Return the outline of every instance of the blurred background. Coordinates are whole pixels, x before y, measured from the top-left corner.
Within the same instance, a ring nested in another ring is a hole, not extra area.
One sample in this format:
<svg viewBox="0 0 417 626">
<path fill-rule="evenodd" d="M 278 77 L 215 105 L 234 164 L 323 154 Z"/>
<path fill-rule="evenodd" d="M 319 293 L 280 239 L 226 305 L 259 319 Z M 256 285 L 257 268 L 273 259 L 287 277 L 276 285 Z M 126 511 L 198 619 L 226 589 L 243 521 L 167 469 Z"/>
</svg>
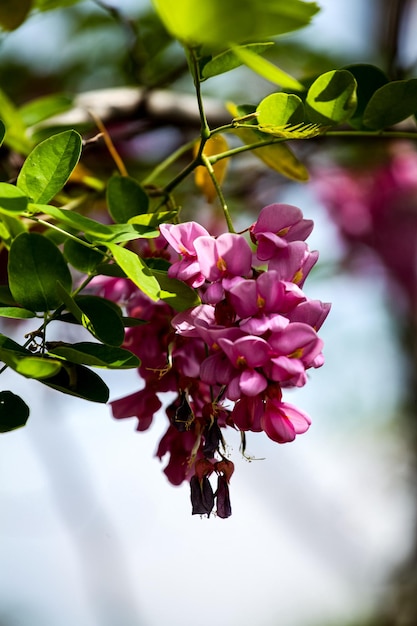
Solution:
<svg viewBox="0 0 417 626">
<path fill-rule="evenodd" d="M 171 487 L 154 452 L 167 423 L 163 413 L 146 433 L 135 433 L 136 419 L 114 421 L 109 408 L 63 396 L 5 371 L 1 387 L 17 390 L 32 407 L 27 427 L 0 438 L 0 626 L 179 626 L 253 623 L 262 626 L 413 626 L 417 623 L 416 460 L 417 320 L 417 148 L 407 141 L 343 142 L 325 139 L 293 147 L 311 172 L 309 183 L 291 183 L 248 155 L 235 160 L 224 188 L 236 220 L 245 227 L 252 222 L 262 206 L 272 202 L 292 202 L 316 222 L 309 247 L 320 250 L 320 262 L 304 288 L 309 296 L 332 302 L 332 312 L 320 332 L 325 344 L 326 365 L 313 373 L 307 387 L 286 394 L 286 399 L 309 413 L 314 421 L 310 431 L 290 445 L 278 446 L 261 434 L 248 434 L 249 462 L 240 456 L 238 435 L 226 433 L 235 470 L 231 486 L 233 516 L 227 520 L 191 517 L 188 486 Z M 161 159 L 199 131 L 194 116 L 174 120 L 168 95 L 193 93 L 181 49 L 165 33 L 145 0 L 84 1 L 54 11 L 35 12 L 18 30 L 0 35 L 0 87 L 17 107 L 50 93 L 79 94 L 94 89 L 105 121 L 132 175 L 142 179 Z M 320 0 L 322 10 L 306 30 L 280 38 L 271 59 L 290 72 L 306 77 L 353 63 L 376 63 L 392 80 L 416 76 L 417 2 L 404 0 Z M 275 88 L 242 68 L 204 84 L 204 93 L 216 106 L 227 100 L 256 103 Z M 101 90 L 137 86 L 165 91 L 164 111 L 132 112 L 131 92 L 123 92 L 121 108 L 111 105 L 116 94 Z M 114 400 L 142 387 L 136 371 L 103 374 Z M 177 191 L 185 213 L 199 211 L 203 220 L 209 211 L 189 180 Z M 115 167 L 101 144 L 86 146 L 84 163 L 95 171 L 110 172 Z M 13 166 L 7 153 L 1 153 L 0 179 L 9 180 Z M 17 338 L 28 332 L 21 323 L 15 329 Z M 11 322 L 0 322 L 4 331 L 11 332 Z"/>
</svg>

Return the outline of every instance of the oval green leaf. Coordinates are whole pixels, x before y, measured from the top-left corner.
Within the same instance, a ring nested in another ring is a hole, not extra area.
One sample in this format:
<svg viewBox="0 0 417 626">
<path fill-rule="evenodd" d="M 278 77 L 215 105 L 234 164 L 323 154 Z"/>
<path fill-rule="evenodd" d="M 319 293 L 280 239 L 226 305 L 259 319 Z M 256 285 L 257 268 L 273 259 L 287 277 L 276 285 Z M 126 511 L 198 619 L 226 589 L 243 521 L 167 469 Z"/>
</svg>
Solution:
<svg viewBox="0 0 417 626">
<path fill-rule="evenodd" d="M 17 29 L 25 20 L 29 13 L 32 7 L 32 0 L 1 0 L 0 5 L 0 28 L 10 31 Z"/>
<path fill-rule="evenodd" d="M 417 112 L 417 79 L 409 79 L 411 80 L 393 81 L 377 89 L 371 98 L 364 112 L 363 118 L 363 122 L 366 127 L 375 130 L 380 130 L 398 123 L 404 120 Z"/>
<path fill-rule="evenodd" d="M 115 175 L 108 180 L 107 193 L 107 201 L 110 215 L 116 223 L 127 223 L 129 219 L 147 212 L 149 205 L 149 197 L 139 183 L 132 178 L 125 176 L 119 176 Z"/>
<path fill-rule="evenodd" d="M 0 316 L 3 317 L 15 319 L 29 319 L 35 317 L 35 313 L 24 308 L 11 306 L 7 307 L 0 306 Z"/>
<path fill-rule="evenodd" d="M 63 393 L 94 402 L 105 403 L 109 400 L 109 389 L 102 379 L 88 368 L 77 364 L 63 366 L 56 376 L 39 381 L 48 386 Z"/>
<path fill-rule="evenodd" d="M 28 198 L 20 189 L 13 185 L 8 183 L 0 182 L 0 210 L 12 213 L 22 213 L 26 211 L 28 202 Z"/>
<path fill-rule="evenodd" d="M 292 90 L 303 91 L 305 88 L 301 83 L 278 67 L 262 57 L 259 56 L 249 49 L 244 47 L 233 46 L 232 49 L 236 56 L 248 67 L 253 71 L 265 79 L 285 89 Z"/>
<path fill-rule="evenodd" d="M 49 354 L 65 359 L 73 363 L 87 365 L 93 367 L 98 367 L 112 369 L 120 369 L 137 368 L 140 364 L 140 360 L 131 352 L 122 348 L 112 347 L 97 343 L 84 342 L 73 344 L 61 344 L 49 349 Z"/>
<path fill-rule="evenodd" d="M 318 77 L 311 86 L 308 91 L 306 101 L 306 111 L 311 122 L 326 125 L 335 125 L 340 124 L 348 120 L 354 113 L 357 105 L 356 86 L 356 81 L 351 73 L 345 70 L 334 70 L 325 73 Z"/>
<path fill-rule="evenodd" d="M 315 2 L 305 2 L 301 0 L 257 0 L 255 7 L 253 0 L 199 0 L 198 6 L 194 0 L 178 0 L 174 3 L 170 0 L 152 0 L 168 31 L 176 38 L 190 45 L 203 44 L 218 46 L 224 46 L 225 42 L 241 43 L 251 41 L 257 41 L 300 28 L 307 25 L 320 8 Z"/>
<path fill-rule="evenodd" d="M 0 392 L 0 432 L 5 433 L 19 428 L 25 426 L 29 416 L 29 408 L 25 402 L 18 396 L 10 391 L 6 390 Z"/>
<path fill-rule="evenodd" d="M 196 290 L 190 287 L 182 281 L 168 277 L 166 272 L 156 270 L 152 270 L 152 272 L 159 284 L 161 289 L 159 297 L 177 311 L 182 311 L 201 304 L 201 302 Z"/>
<path fill-rule="evenodd" d="M 388 79 L 384 72 L 377 67 L 369 64 L 355 64 L 344 68 L 353 75 L 357 83 L 357 107 L 354 114 L 349 120 L 350 125 L 358 129 L 363 128 L 363 118 L 364 112 L 372 96 L 379 88 L 388 83 Z"/>
<path fill-rule="evenodd" d="M 68 262 L 76 269 L 87 274 L 93 274 L 100 263 L 103 262 L 104 253 L 90 247 L 77 242 L 73 239 L 67 239 L 64 245 L 64 254 Z"/>
<path fill-rule="evenodd" d="M 12 243 L 9 254 L 8 272 L 10 289 L 15 301 L 24 308 L 33 311 L 48 311 L 56 308 L 63 303 L 57 291 L 57 282 L 59 282 L 70 292 L 72 285 L 72 279 L 68 267 L 62 254 L 55 244 L 39 233 L 21 233 Z"/>
<path fill-rule="evenodd" d="M 259 130 L 266 131 L 272 127 L 282 127 L 289 124 L 294 125 L 301 123 L 304 119 L 304 107 L 302 101 L 297 95 L 282 93 L 275 93 L 268 96 L 261 101 L 257 108 Z"/>
<path fill-rule="evenodd" d="M 202 63 L 201 62 L 200 69 L 202 81 L 232 70 L 242 65 L 243 63 L 242 59 L 237 56 L 235 50 L 226 50 L 220 54 L 210 58 Z M 263 43 L 253 43 L 238 47 L 247 49 L 256 54 L 261 54 L 266 51 L 269 47 L 274 45 L 273 41 Z"/>
<path fill-rule="evenodd" d="M 73 300 L 77 306 L 82 312 L 83 315 L 81 321 L 82 325 L 95 337 L 100 341 L 111 346 L 119 346 L 123 343 L 124 337 L 124 327 L 120 308 L 112 302 L 97 296 L 78 296 Z"/>
<path fill-rule="evenodd" d="M 107 244 L 116 262 L 137 287 L 156 302 L 159 298 L 160 287 L 158 282 L 151 271 L 140 257 L 135 253 L 129 250 L 113 244 Z"/>
<path fill-rule="evenodd" d="M 17 180 L 17 186 L 35 203 L 48 203 L 64 186 L 78 162 L 80 157 L 82 146 L 81 136 L 75 130 L 69 130 L 53 135 L 36 146 L 28 156 L 23 165 Z"/>
</svg>

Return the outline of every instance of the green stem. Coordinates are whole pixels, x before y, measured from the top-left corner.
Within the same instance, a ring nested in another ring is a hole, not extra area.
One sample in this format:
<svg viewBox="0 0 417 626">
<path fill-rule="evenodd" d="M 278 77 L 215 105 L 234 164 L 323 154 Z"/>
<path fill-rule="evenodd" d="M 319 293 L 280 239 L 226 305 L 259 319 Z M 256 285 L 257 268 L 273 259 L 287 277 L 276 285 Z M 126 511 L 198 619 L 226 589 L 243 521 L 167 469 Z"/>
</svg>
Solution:
<svg viewBox="0 0 417 626">
<path fill-rule="evenodd" d="M 226 202 L 220 186 L 215 175 L 215 173 L 211 163 L 209 159 L 206 155 L 202 154 L 202 160 L 205 167 L 206 167 L 210 177 L 216 190 L 217 195 L 220 201 L 229 232 L 234 233 L 236 232 L 234 228 Z"/>
</svg>

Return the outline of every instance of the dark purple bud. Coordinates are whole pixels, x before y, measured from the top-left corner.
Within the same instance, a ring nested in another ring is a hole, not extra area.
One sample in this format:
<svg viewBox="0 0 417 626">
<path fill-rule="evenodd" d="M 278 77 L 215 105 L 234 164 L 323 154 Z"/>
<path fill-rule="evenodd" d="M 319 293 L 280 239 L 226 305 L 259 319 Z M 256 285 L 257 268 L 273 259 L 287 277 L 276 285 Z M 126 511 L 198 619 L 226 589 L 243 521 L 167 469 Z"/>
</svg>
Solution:
<svg viewBox="0 0 417 626">
<path fill-rule="evenodd" d="M 214 505 L 214 494 L 211 485 L 207 476 L 204 476 L 200 481 L 196 475 L 191 477 L 190 484 L 191 492 L 192 514 L 206 515 L 209 517 Z"/>
<path fill-rule="evenodd" d="M 203 453 L 207 458 L 212 458 L 219 447 L 222 437 L 221 431 L 217 423 L 216 419 L 209 427 L 207 427 L 204 433 L 204 442 Z"/>
<path fill-rule="evenodd" d="M 217 496 L 217 516 L 223 519 L 225 519 L 231 516 L 232 512 L 230 500 L 229 487 L 227 479 L 225 475 L 218 475 L 218 485 L 216 494 Z"/>
</svg>

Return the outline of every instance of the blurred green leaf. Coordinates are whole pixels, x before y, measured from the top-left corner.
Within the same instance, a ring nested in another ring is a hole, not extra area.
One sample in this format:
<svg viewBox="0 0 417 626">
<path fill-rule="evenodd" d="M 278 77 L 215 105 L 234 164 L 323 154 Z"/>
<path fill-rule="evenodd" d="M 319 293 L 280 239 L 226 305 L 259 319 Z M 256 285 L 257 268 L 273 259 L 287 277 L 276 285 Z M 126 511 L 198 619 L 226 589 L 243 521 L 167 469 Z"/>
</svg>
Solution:
<svg viewBox="0 0 417 626">
<path fill-rule="evenodd" d="M 168 30 L 173 36 L 189 45 L 207 44 L 216 46 L 223 45 L 227 42 L 240 43 L 251 41 L 257 41 L 294 30 L 307 25 L 320 8 L 315 2 L 304 2 L 300 0 L 258 0 L 255 8 L 253 0 L 200 0 L 196 6 L 195 0 L 178 0 L 174 3 L 170 0 L 153 0 L 155 7 Z"/>
<path fill-rule="evenodd" d="M 204 61 L 200 65 L 201 77 L 203 81 L 210 78 L 232 70 L 240 66 L 244 63 L 241 58 L 239 58 L 234 50 L 227 50 L 219 54 Z M 261 54 L 275 44 L 272 42 L 267 42 L 263 43 L 252 43 L 238 48 L 247 49 L 256 54 Z"/>
<path fill-rule="evenodd" d="M 20 396 L 18 396 L 10 391 L 6 390 L 0 392 L 0 432 L 5 433 L 23 427 L 27 421 L 30 413 L 29 408 Z"/>
<path fill-rule="evenodd" d="M 32 0 L 1 0 L 0 5 L 0 28 L 10 31 L 14 30 L 20 26 L 25 20 L 32 8 Z"/>
<path fill-rule="evenodd" d="M 79 160 L 82 146 L 81 136 L 75 130 L 68 130 L 52 136 L 37 145 L 27 157 L 18 176 L 17 185 L 35 203 L 48 203 L 64 186 Z"/>
<path fill-rule="evenodd" d="M 69 110 L 73 105 L 73 99 L 67 95 L 61 94 L 52 94 L 35 99 L 23 105 L 19 109 L 19 113 L 23 121 L 26 126 L 32 126 L 61 113 Z"/>
<path fill-rule="evenodd" d="M 72 285 L 72 278 L 62 253 L 50 240 L 38 233 L 21 233 L 13 242 L 10 249 L 8 271 L 10 290 L 16 302 L 25 308 L 34 311 L 47 311 L 55 308 L 63 303 L 57 291 L 57 282 L 59 282 L 70 292 Z"/>
<path fill-rule="evenodd" d="M 63 358 L 73 363 L 82 364 L 94 367 L 99 367 L 113 369 L 118 369 L 137 368 L 140 364 L 140 360 L 133 354 L 129 351 L 122 348 L 112 347 L 97 343 L 83 342 L 72 344 L 60 344 L 53 347 L 48 347 L 49 354 Z"/>
<path fill-rule="evenodd" d="M 160 287 L 158 282 L 151 271 L 140 257 L 135 253 L 129 250 L 114 244 L 107 244 L 116 262 L 137 287 L 156 302 L 159 298 Z"/>
<path fill-rule="evenodd" d="M 20 113 L 5 93 L 0 88 L 0 117 L 6 129 L 4 141 L 11 149 L 23 155 L 27 154 L 32 150 L 33 145 L 27 134 L 27 130 Z"/>
<path fill-rule="evenodd" d="M 248 67 L 253 71 L 265 79 L 285 89 L 292 90 L 303 91 L 304 87 L 301 83 L 272 63 L 256 54 L 248 48 L 236 46 L 231 47 L 238 58 Z"/>
<path fill-rule="evenodd" d="M 357 105 L 356 86 L 356 81 L 352 74 L 345 70 L 332 70 L 318 77 L 310 87 L 307 94 L 306 103 L 306 112 L 311 122 L 324 125 L 333 125 L 340 124 L 348 120 L 354 113 Z"/>
<path fill-rule="evenodd" d="M 109 179 L 107 187 L 107 201 L 110 215 L 116 223 L 127 223 L 129 219 L 147 212 L 149 205 L 149 197 L 137 181 L 129 177 L 114 175 Z"/>
<path fill-rule="evenodd" d="M 5 136 L 6 130 L 6 128 L 3 122 L 0 119 L 0 147 L 2 144 Z"/>
<path fill-rule="evenodd" d="M 393 81 L 377 89 L 366 106 L 363 117 L 363 124 L 368 128 L 375 130 L 380 130 L 398 123 L 409 117 L 417 112 L 417 79 L 411 79 L 409 80 Z"/>
<path fill-rule="evenodd" d="M 51 10 L 59 8 L 64 8 L 78 3 L 82 0 L 34 0 L 35 3 L 35 7 L 39 9 L 40 11 L 44 11 Z"/>
<path fill-rule="evenodd" d="M 3 317 L 15 319 L 27 319 L 32 318 L 36 316 L 34 312 L 20 307 L 16 307 L 10 306 L 6 307 L 4 306 L 0 306 L 0 316 Z"/>
</svg>

